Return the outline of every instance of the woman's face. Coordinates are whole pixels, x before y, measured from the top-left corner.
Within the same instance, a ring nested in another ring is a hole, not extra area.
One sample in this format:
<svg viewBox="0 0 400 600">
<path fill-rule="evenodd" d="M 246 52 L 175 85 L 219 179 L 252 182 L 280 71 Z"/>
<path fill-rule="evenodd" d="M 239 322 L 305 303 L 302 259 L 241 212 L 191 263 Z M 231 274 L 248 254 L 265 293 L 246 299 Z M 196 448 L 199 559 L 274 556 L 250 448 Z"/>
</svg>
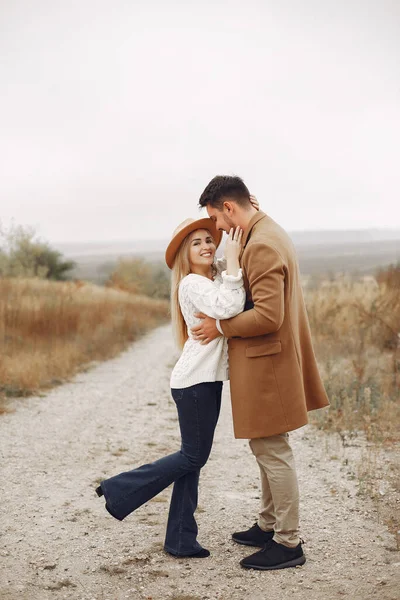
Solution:
<svg viewBox="0 0 400 600">
<path fill-rule="evenodd" d="M 213 238 L 207 230 L 200 229 L 193 232 L 190 237 L 189 246 L 189 259 L 191 268 L 195 267 L 203 267 L 210 266 L 213 264 L 216 248 Z"/>
</svg>

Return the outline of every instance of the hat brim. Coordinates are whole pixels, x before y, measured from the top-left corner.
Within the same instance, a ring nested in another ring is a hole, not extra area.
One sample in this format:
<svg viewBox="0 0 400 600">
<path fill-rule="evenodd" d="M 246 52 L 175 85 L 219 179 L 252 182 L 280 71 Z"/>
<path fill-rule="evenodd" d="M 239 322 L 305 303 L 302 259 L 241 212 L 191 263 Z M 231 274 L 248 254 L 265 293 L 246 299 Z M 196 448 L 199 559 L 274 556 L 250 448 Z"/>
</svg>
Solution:
<svg viewBox="0 0 400 600">
<path fill-rule="evenodd" d="M 206 229 L 211 233 L 217 248 L 220 245 L 223 233 L 222 231 L 217 229 L 213 220 L 209 218 L 203 218 L 190 223 L 176 234 L 172 239 L 167 248 L 165 254 L 166 263 L 170 269 L 172 269 L 176 254 L 184 239 L 192 232 L 199 229 Z"/>
</svg>

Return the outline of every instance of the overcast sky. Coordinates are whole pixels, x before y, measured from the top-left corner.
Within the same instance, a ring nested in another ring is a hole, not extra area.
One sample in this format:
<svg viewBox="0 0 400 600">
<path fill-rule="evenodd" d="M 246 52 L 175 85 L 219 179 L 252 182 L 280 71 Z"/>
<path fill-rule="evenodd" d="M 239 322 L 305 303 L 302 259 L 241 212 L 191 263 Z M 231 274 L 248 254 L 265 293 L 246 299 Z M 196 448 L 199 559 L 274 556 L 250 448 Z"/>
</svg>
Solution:
<svg viewBox="0 0 400 600">
<path fill-rule="evenodd" d="M 76 241 L 168 238 L 176 225 L 188 216 L 198 215 L 197 200 L 208 181 L 216 174 L 239 174 L 258 197 L 264 210 L 288 230 L 400 226 L 400 124 L 400 2 L 396 0 L 246 0 L 232 1 L 112 0 L 0 0 L 0 219 L 35 226 L 41 236 L 50 241 Z"/>
</svg>

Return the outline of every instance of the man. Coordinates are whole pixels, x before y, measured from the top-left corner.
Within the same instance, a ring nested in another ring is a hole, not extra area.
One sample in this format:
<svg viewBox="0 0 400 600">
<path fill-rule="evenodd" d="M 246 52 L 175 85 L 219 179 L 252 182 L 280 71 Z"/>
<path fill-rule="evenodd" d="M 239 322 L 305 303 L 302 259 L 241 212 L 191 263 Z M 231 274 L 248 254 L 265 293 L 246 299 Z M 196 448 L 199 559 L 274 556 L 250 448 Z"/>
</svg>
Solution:
<svg viewBox="0 0 400 600">
<path fill-rule="evenodd" d="M 308 423 L 307 412 L 329 404 L 318 370 L 313 350 L 309 326 L 301 288 L 298 264 L 294 247 L 287 233 L 266 214 L 256 209 L 249 201 L 250 192 L 239 177 L 217 176 L 206 187 L 199 201 L 218 228 L 227 232 L 238 226 L 244 230 L 240 260 L 244 278 L 247 298 L 245 312 L 233 318 L 219 322 L 204 315 L 197 315 L 204 319 L 191 333 L 205 344 L 222 334 L 228 338 L 232 408 L 235 438 L 247 438 L 260 469 L 262 497 L 258 523 L 246 531 L 233 534 L 233 538 L 237 543 L 264 548 L 240 561 L 243 567 L 264 570 L 279 569 L 304 564 L 305 558 L 299 536 L 299 492 L 293 455 L 287 433 Z"/>
</svg>

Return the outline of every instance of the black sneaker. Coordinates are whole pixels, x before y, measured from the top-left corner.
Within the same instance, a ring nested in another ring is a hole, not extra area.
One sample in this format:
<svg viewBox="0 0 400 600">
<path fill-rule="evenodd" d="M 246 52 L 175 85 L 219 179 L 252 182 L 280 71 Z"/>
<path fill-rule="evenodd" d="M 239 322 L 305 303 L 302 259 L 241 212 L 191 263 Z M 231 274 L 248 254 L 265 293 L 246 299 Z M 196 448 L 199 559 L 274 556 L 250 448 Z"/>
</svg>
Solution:
<svg viewBox="0 0 400 600">
<path fill-rule="evenodd" d="M 273 538 L 274 531 L 263 531 L 256 522 L 251 528 L 245 531 L 232 534 L 232 539 L 239 544 L 251 546 L 262 547 Z"/>
<path fill-rule="evenodd" d="M 302 565 L 306 562 L 301 543 L 300 543 L 294 548 L 289 548 L 272 540 L 267 543 L 263 549 L 243 559 L 240 563 L 242 567 L 251 569 L 264 570 L 271 570 L 287 568 Z"/>
</svg>

